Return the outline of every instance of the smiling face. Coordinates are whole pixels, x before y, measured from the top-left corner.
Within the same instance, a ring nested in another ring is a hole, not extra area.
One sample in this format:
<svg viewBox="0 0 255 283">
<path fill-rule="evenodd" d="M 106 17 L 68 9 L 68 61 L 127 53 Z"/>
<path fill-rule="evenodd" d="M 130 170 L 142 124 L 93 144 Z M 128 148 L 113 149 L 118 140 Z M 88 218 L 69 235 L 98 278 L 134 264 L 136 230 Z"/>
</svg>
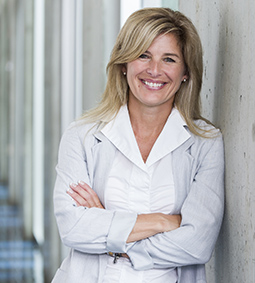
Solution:
<svg viewBox="0 0 255 283">
<path fill-rule="evenodd" d="M 146 52 L 142 54 L 139 58 L 131 62 L 127 63 L 126 67 L 127 79 L 129 87 L 129 104 L 145 107 L 159 107 L 166 106 L 172 109 L 175 95 L 179 88 L 183 80 L 187 78 L 183 56 L 176 37 L 174 34 L 159 35 L 152 43 Z"/>
</svg>

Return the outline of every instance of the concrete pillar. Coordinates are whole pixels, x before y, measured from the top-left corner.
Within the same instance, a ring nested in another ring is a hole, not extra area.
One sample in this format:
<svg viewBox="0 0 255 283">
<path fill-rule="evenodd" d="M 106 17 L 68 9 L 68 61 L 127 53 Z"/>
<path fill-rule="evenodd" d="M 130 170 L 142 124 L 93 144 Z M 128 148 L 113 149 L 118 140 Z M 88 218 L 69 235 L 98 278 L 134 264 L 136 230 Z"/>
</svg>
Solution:
<svg viewBox="0 0 255 283">
<path fill-rule="evenodd" d="M 255 187 L 255 176 L 254 172 L 255 164 L 255 91 L 254 79 L 255 67 L 255 59 L 253 55 L 255 51 L 255 2 L 251 0 L 244 1 L 232 0 L 201 1 L 197 0 L 179 0 L 179 10 L 192 19 L 200 34 L 204 48 L 204 80 L 202 92 L 202 99 L 204 110 L 204 116 L 220 127 L 223 133 L 225 142 L 226 170 L 226 185 L 225 189 L 226 201 L 225 215 L 221 233 L 212 259 L 207 266 L 208 282 L 213 283 L 238 282 L 255 282 Z"/>
</svg>

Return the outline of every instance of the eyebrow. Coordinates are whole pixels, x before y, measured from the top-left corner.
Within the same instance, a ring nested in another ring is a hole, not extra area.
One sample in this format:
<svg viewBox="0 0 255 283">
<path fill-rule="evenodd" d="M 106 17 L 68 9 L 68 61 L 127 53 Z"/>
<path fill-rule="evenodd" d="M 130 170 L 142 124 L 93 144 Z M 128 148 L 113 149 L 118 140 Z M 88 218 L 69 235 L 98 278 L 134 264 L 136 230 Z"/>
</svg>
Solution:
<svg viewBox="0 0 255 283">
<path fill-rule="evenodd" d="M 168 56 L 175 56 L 175 57 L 179 58 L 181 57 L 177 54 L 173 53 L 166 53 L 163 55 Z"/>
<path fill-rule="evenodd" d="M 164 53 L 163 56 L 172 56 L 176 57 L 180 59 L 180 56 L 178 54 L 174 53 Z M 151 54 L 151 52 L 147 50 L 147 51 L 144 52 L 147 53 Z"/>
</svg>

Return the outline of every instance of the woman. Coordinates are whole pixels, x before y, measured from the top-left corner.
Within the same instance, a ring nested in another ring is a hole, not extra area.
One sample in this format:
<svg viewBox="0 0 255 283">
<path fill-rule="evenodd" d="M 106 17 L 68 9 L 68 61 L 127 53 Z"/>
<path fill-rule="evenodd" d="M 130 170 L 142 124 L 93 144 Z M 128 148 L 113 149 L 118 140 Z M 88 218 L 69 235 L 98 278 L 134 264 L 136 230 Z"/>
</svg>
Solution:
<svg viewBox="0 0 255 283">
<path fill-rule="evenodd" d="M 81 120 L 72 124 L 64 134 L 60 146 L 54 197 L 55 213 L 61 237 L 64 244 L 71 248 L 70 254 L 64 261 L 52 282 L 161 282 L 178 283 L 206 282 L 204 264 L 210 259 L 221 225 L 223 213 L 223 181 L 224 169 L 223 144 L 220 132 L 201 116 L 199 100 L 202 80 L 202 50 L 199 37 L 193 24 L 182 14 L 166 8 L 146 8 L 138 11 L 131 15 L 121 30 L 114 47 L 108 67 L 108 82 L 100 104 L 94 109 L 85 114 Z"/>
</svg>

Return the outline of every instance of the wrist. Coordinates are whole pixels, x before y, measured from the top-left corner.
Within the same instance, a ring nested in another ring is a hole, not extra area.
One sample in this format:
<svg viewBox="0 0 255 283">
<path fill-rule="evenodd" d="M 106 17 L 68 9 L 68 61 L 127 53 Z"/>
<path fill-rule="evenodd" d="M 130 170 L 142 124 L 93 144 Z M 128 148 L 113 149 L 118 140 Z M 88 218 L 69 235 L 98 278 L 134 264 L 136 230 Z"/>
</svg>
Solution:
<svg viewBox="0 0 255 283">
<path fill-rule="evenodd" d="M 168 221 L 165 216 L 166 215 L 162 213 L 158 213 L 159 220 L 158 221 L 158 228 L 157 226 L 158 232 L 156 233 L 162 233 L 168 231 L 168 227 L 169 225 Z"/>
</svg>

